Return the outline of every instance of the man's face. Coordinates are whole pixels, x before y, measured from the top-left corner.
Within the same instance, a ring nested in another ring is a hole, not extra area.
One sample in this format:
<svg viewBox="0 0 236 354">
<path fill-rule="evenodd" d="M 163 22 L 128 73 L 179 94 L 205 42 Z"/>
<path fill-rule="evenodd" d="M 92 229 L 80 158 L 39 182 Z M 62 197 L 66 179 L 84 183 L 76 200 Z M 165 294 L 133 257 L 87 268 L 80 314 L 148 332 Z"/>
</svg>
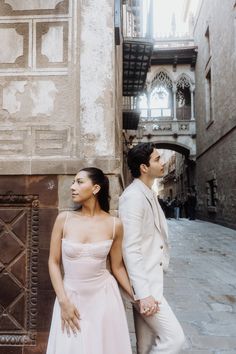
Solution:
<svg viewBox="0 0 236 354">
<path fill-rule="evenodd" d="M 164 165 L 162 161 L 161 162 L 160 154 L 157 149 L 156 150 L 155 148 L 150 156 L 149 165 L 147 172 L 147 173 L 151 178 L 155 178 L 162 177 L 164 173 Z"/>
</svg>

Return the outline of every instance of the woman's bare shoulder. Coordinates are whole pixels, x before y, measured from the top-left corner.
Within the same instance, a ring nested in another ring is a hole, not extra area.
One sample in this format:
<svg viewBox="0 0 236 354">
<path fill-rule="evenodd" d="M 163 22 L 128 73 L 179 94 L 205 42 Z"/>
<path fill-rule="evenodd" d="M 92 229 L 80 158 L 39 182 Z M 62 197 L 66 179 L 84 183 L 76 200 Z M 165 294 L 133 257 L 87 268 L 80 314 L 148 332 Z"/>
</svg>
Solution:
<svg viewBox="0 0 236 354">
<path fill-rule="evenodd" d="M 123 224 L 122 223 L 121 219 L 119 217 L 115 217 L 115 223 L 118 227 L 122 227 Z"/>
<path fill-rule="evenodd" d="M 121 230 L 123 229 L 123 225 L 121 220 L 120 218 L 115 216 L 111 216 L 110 218 L 110 222 L 111 222 L 113 226 L 115 222 L 115 227 L 116 231 Z"/>
<path fill-rule="evenodd" d="M 70 211 L 63 211 L 59 212 L 59 213 L 56 218 L 56 222 L 60 223 L 65 222 L 66 219 L 69 212 Z"/>
</svg>

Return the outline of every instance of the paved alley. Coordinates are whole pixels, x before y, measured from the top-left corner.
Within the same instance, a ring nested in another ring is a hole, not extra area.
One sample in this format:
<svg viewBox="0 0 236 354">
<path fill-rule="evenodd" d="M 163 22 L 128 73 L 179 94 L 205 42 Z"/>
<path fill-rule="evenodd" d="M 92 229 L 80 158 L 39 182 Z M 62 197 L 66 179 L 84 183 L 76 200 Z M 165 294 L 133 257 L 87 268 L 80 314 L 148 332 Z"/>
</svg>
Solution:
<svg viewBox="0 0 236 354">
<path fill-rule="evenodd" d="M 186 219 L 181 219 L 178 221 L 172 219 L 168 221 L 169 225 L 171 248 L 171 259 L 170 268 L 166 276 L 165 287 L 165 294 L 167 298 L 184 328 L 187 339 L 187 346 L 185 353 L 198 354 L 221 354 L 226 353 L 231 354 L 236 353 L 236 240 L 236 231 L 231 229 L 214 224 L 198 220 L 194 221 L 190 221 Z"/>
<path fill-rule="evenodd" d="M 181 219 L 178 221 L 172 219 L 168 220 L 171 248 L 171 260 L 169 269 L 165 277 L 165 296 L 183 326 L 187 340 L 186 347 L 182 354 L 236 354 L 236 231 L 219 225 L 198 220 L 192 221 L 185 219 Z"/>
</svg>

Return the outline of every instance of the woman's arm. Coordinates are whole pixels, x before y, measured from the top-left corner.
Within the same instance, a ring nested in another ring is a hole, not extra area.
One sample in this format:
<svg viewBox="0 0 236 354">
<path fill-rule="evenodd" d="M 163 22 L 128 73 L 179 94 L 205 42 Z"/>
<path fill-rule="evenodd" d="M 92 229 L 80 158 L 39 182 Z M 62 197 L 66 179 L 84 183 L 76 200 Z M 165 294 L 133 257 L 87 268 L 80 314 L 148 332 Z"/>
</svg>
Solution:
<svg viewBox="0 0 236 354">
<path fill-rule="evenodd" d="M 111 269 L 113 274 L 121 286 L 130 296 L 133 300 L 133 294 L 131 285 L 128 276 L 123 260 L 122 255 L 122 248 L 123 230 L 123 226 L 120 220 L 121 219 L 116 218 L 116 230 L 114 239 L 112 247 L 110 251 L 110 259 Z"/>
<path fill-rule="evenodd" d="M 63 234 L 63 229 L 65 221 L 66 213 L 63 212 L 59 214 L 56 220 L 52 231 L 50 247 L 49 262 L 48 260 L 50 278 L 58 300 L 61 308 L 62 331 L 66 328 L 68 335 L 70 335 L 70 329 L 72 329 L 73 333 L 76 334 L 76 329 L 80 330 L 79 326 L 78 319 L 80 319 L 78 310 L 76 308 L 69 300 L 65 291 L 61 271 L 61 241 Z"/>
</svg>

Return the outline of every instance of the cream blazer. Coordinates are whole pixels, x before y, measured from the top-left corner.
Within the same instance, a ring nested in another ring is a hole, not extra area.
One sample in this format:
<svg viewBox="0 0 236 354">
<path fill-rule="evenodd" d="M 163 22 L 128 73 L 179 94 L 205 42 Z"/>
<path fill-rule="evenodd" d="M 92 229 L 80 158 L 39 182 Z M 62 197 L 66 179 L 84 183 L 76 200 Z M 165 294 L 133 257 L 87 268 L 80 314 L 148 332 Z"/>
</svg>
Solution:
<svg viewBox="0 0 236 354">
<path fill-rule="evenodd" d="M 163 267 L 166 268 L 169 262 L 169 253 L 167 225 L 165 216 L 153 191 L 144 184 L 141 180 L 137 178 L 127 187 L 119 199 L 119 215 L 122 221 L 124 227 L 123 250 L 124 261 L 128 272 L 132 287 L 135 300 L 141 299 L 151 295 L 159 302 L 163 294 Z"/>
</svg>

